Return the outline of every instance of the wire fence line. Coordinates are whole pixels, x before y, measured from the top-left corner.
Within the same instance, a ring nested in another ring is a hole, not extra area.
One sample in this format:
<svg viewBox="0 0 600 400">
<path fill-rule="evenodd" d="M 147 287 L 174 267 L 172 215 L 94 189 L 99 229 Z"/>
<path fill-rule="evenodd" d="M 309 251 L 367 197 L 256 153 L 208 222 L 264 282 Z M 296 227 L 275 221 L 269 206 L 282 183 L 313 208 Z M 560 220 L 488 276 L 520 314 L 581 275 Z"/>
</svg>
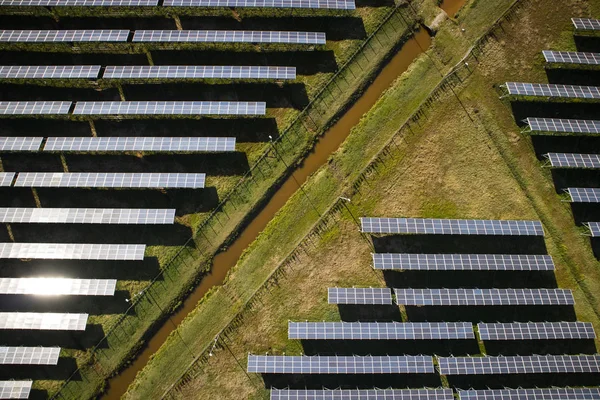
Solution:
<svg viewBox="0 0 600 400">
<path fill-rule="evenodd" d="M 144 290 L 134 295 L 128 308 L 107 331 L 102 339 L 88 352 L 88 356 L 53 396 L 53 398 L 78 399 L 95 394 L 106 379 L 123 366 L 126 361 L 138 351 L 142 341 L 149 338 L 143 333 L 152 328 L 152 321 L 158 325 L 168 314 L 173 304 L 194 283 L 199 281 L 201 273 L 209 268 L 213 252 L 220 247 L 219 235 L 228 222 L 237 232 L 253 216 L 248 214 L 240 220 L 235 214 L 245 213 L 249 200 L 259 194 L 263 201 L 270 197 L 269 187 L 273 188 L 292 172 L 292 167 L 286 172 L 285 162 L 281 163 L 273 154 L 274 150 L 291 165 L 309 149 L 307 145 L 330 126 L 342 106 L 339 101 L 365 87 L 380 59 L 401 42 L 414 29 L 417 19 L 416 14 L 404 2 L 395 6 L 375 30 L 337 71 L 304 109 L 273 142 L 274 149 L 269 146 L 255 163 L 229 192 L 186 242 L 167 262 L 162 263 L 160 271 Z M 232 240 L 231 236 L 225 240 L 225 244 Z M 276 182 L 272 176 L 280 176 Z"/>
</svg>

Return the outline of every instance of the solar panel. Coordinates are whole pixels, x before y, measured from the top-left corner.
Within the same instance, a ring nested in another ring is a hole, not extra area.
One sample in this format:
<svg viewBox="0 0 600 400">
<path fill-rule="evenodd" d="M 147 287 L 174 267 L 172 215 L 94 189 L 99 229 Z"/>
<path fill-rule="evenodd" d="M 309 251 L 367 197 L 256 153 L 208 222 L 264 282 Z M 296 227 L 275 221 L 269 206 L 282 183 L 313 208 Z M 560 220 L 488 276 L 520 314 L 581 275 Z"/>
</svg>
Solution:
<svg viewBox="0 0 600 400">
<path fill-rule="evenodd" d="M 552 339 L 595 339 L 596 337 L 592 324 L 584 322 L 531 322 L 527 323 L 478 323 L 478 329 L 481 340 L 515 340 Z"/>
<path fill-rule="evenodd" d="M 531 131 L 557 132 L 568 133 L 600 133 L 600 121 L 592 120 L 561 119 L 546 118 L 530 118 L 532 117 L 526 119 Z"/>
<path fill-rule="evenodd" d="M 5 6 L 44 6 L 48 7 L 63 6 L 158 6 L 158 0 L 0 0 L 0 5 Z"/>
<path fill-rule="evenodd" d="M 144 260 L 145 245 L 96 244 L 65 243 L 0 243 L 0 259 L 68 259 L 91 260 Z"/>
<path fill-rule="evenodd" d="M 0 399 L 27 399 L 29 396 L 32 384 L 32 381 L 15 381 L 12 380 L 8 381 L 0 381 Z"/>
<path fill-rule="evenodd" d="M 95 224 L 174 224 L 176 209 L 120 209 L 98 208 L 0 208 L 0 223 L 72 223 Z"/>
<path fill-rule="evenodd" d="M 21 295 L 88 295 L 113 296 L 114 294 L 117 280 L 111 279 L 79 279 L 57 278 L 0 278 L 0 294 Z"/>
<path fill-rule="evenodd" d="M 103 79 L 150 79 L 154 78 L 173 79 L 296 79 L 296 67 L 270 66 L 107 66 L 103 75 Z"/>
<path fill-rule="evenodd" d="M 600 53 L 580 52 L 552 51 L 544 50 L 543 52 L 546 62 L 553 63 L 583 64 L 594 65 L 600 64 Z"/>
<path fill-rule="evenodd" d="M 0 101 L 0 114 L 7 115 L 45 115 L 68 114 L 72 103 L 71 101 Z"/>
<path fill-rule="evenodd" d="M 595 373 L 600 372 L 600 355 L 571 355 L 557 356 L 553 355 L 541 356 L 506 356 L 494 357 L 490 356 L 482 357 L 438 357 L 438 362 L 440 374 L 445 375 L 515 374 L 554 373 Z"/>
<path fill-rule="evenodd" d="M 336 287 L 332 288 L 328 288 L 328 304 L 361 304 L 384 305 L 391 305 L 392 301 L 391 290 L 388 288 L 339 288 Z"/>
<path fill-rule="evenodd" d="M 107 188 L 185 188 L 192 189 L 203 188 L 205 183 L 205 174 L 199 173 L 41 173 L 34 172 L 30 173 L 19 173 L 14 186 L 21 187 L 84 187 Z"/>
<path fill-rule="evenodd" d="M 419 306 L 432 305 L 446 306 L 457 305 L 468 305 L 477 306 L 492 305 L 496 306 L 509 305 L 574 305 L 574 299 L 570 290 L 562 289 L 394 289 L 396 297 L 397 304 L 402 305 L 415 305 Z"/>
<path fill-rule="evenodd" d="M 27 151 L 34 152 L 39 151 L 40 147 L 42 143 L 43 139 L 42 137 L 0 137 L 0 151 Z"/>
<path fill-rule="evenodd" d="M 5 365 L 57 365 L 61 348 L 59 347 L 4 347 L 0 347 L 0 364 Z"/>
<path fill-rule="evenodd" d="M 61 313 L 31 313 L 9 312 L 0 312 L 0 329 L 5 330 L 76 330 L 81 331 L 85 330 L 88 318 L 88 314 Z"/>
<path fill-rule="evenodd" d="M 600 388 L 543 388 L 541 389 L 508 389 L 486 390 L 458 390 L 460 400 L 553 400 L 592 400 L 600 398 Z"/>
<path fill-rule="evenodd" d="M 585 224 L 589 229 L 592 237 L 600 237 L 600 222 L 586 222 Z"/>
<path fill-rule="evenodd" d="M 543 84 L 531 83 L 507 82 L 506 85 L 509 95 L 535 96 L 565 98 L 596 99 L 600 99 L 600 87 L 590 86 L 565 85 L 559 84 Z"/>
<path fill-rule="evenodd" d="M 121 101 L 91 102 L 80 101 L 75 104 L 74 115 L 264 115 L 266 112 L 266 102 L 261 102 L 197 101 Z"/>
<path fill-rule="evenodd" d="M 279 31 L 242 31 L 222 30 L 218 31 L 202 30 L 136 30 L 133 38 L 133 42 L 178 42 L 201 43 L 274 43 L 297 44 L 320 44 L 324 45 L 326 41 L 325 33 L 321 32 L 301 32 Z"/>
<path fill-rule="evenodd" d="M 7 79 L 23 79 L 27 78 L 36 79 L 93 79 L 97 78 L 101 68 L 99 65 L 87 65 L 85 66 L 0 66 L 0 78 Z"/>
<path fill-rule="evenodd" d="M 290 322 L 288 326 L 288 339 L 322 340 L 417 340 L 440 339 L 475 339 L 472 323 L 464 322 L 415 323 L 409 322 L 402 323 L 394 322 Z"/>
<path fill-rule="evenodd" d="M 0 42 L 26 42 L 30 43 L 71 42 L 127 42 L 130 30 L 0 30 Z"/>
<path fill-rule="evenodd" d="M 87 152 L 91 151 L 106 152 L 135 151 L 174 152 L 228 152 L 235 151 L 236 137 L 51 137 L 46 140 L 44 151 L 79 152 Z"/>
<path fill-rule="evenodd" d="M 596 203 L 600 202 L 600 188 L 567 188 L 566 190 L 569 194 L 571 198 L 571 202 L 578 203 Z"/>
<path fill-rule="evenodd" d="M 544 232 L 540 221 L 490 220 L 435 219 L 403 218 L 361 218 L 362 232 L 370 233 L 393 234 L 443 234 L 466 235 L 520 235 L 543 236 Z"/>
<path fill-rule="evenodd" d="M 388 389 L 366 389 L 346 390 L 342 389 L 332 390 L 305 390 L 279 389 L 271 388 L 270 400 L 454 400 L 452 389 L 404 389 L 400 390 Z"/>
<path fill-rule="evenodd" d="M 164 6 L 192 7 L 229 7 L 270 8 L 306 8 L 329 9 L 341 9 L 352 10 L 356 7 L 354 1 L 338 0 L 165 0 L 163 3 Z"/>
<path fill-rule="evenodd" d="M 600 20 L 588 18 L 572 18 L 573 26 L 574 24 L 575 29 L 580 30 L 600 30 Z"/>
<path fill-rule="evenodd" d="M 457 270 L 488 270 L 533 271 L 547 271 L 554 270 L 554 264 L 551 256 L 547 255 L 523 255 L 481 254 L 424 254 L 402 253 L 372 253 L 374 268 L 378 270 L 442 270 L 446 271 Z"/>
<path fill-rule="evenodd" d="M 547 156 L 550 162 L 552 167 L 586 168 L 595 169 L 600 168 L 600 154 L 585 154 L 563 153 L 548 153 Z"/>
<path fill-rule="evenodd" d="M 268 356 L 248 355 L 248 372 L 255 373 L 280 374 L 391 374 L 416 373 L 434 373 L 433 360 L 431 356 Z"/>
<path fill-rule="evenodd" d="M 10 187 L 14 178 L 15 174 L 14 172 L 0 172 L 0 187 Z"/>
</svg>

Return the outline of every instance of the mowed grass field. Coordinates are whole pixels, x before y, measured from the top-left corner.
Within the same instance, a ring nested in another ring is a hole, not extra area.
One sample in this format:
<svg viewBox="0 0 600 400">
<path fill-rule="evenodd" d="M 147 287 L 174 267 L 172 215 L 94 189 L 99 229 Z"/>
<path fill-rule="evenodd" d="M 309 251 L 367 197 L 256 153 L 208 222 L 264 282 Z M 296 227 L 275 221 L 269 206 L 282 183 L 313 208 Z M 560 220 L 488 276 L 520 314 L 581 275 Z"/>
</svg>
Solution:
<svg viewBox="0 0 600 400">
<path fill-rule="evenodd" d="M 459 15 L 458 22 L 443 21 L 427 57 L 420 57 L 363 119 L 343 146 L 305 186 L 305 192 L 323 212 L 340 194 L 349 195 L 353 201 L 347 205 L 355 216 L 509 219 L 540 219 L 546 231 L 545 243 L 503 240 L 482 245 L 513 251 L 546 252 L 554 257 L 557 269 L 555 275 L 541 281 L 517 273 L 477 281 L 444 280 L 431 274 L 414 281 L 422 287 L 541 287 L 555 286 L 573 289 L 576 300 L 575 312 L 578 320 L 591 322 L 600 331 L 600 265 L 592 253 L 589 240 L 574 223 L 570 208 L 556 192 L 549 169 L 542 167 L 528 136 L 520 134 L 509 99 L 501 99 L 498 85 L 507 81 L 546 82 L 541 51 L 545 49 L 575 50 L 570 17 L 599 15 L 600 2 L 569 0 L 558 3 L 539 0 L 521 0 L 521 6 L 484 46 L 477 65 L 472 65 L 472 74 L 454 89 L 460 101 L 450 91 L 438 99 L 430 110 L 389 147 L 382 164 L 361 184 L 352 188 L 354 179 L 435 85 L 440 70 L 443 74 L 464 55 L 472 43 L 512 2 L 469 1 Z M 227 346 L 218 346 L 209 359 L 179 391 L 171 393 L 176 397 L 223 399 L 237 398 L 268 399 L 268 391 L 259 375 L 245 375 L 247 353 L 296 355 L 305 352 L 300 342 L 287 340 L 287 321 L 339 321 L 341 317 L 338 307 L 327 304 L 327 288 L 334 286 L 385 286 L 387 277 L 371 268 L 371 239 L 365 240 L 347 211 L 342 208 L 335 215 L 336 222 L 304 242 L 297 256 L 249 308 L 244 310 L 241 323 L 221 338 Z M 317 219 L 309 210 L 301 192 L 297 193 L 247 252 L 231 274 L 224 290 L 231 296 L 251 279 L 253 269 L 257 275 L 267 265 L 275 269 Z M 157 359 L 130 390 L 129 398 L 138 398 L 160 380 Z M 483 242 L 458 240 L 454 242 L 429 243 L 430 252 L 455 246 L 464 252 Z M 403 310 L 404 320 L 420 320 L 425 314 L 416 310 Z M 449 320 L 472 319 L 476 316 L 452 315 L 451 310 L 443 317 Z M 526 318 L 515 310 L 515 314 L 503 315 L 506 320 Z M 375 240 L 376 249 L 386 249 L 385 241 Z M 190 319 L 202 318 L 202 303 L 199 312 Z"/>
</svg>

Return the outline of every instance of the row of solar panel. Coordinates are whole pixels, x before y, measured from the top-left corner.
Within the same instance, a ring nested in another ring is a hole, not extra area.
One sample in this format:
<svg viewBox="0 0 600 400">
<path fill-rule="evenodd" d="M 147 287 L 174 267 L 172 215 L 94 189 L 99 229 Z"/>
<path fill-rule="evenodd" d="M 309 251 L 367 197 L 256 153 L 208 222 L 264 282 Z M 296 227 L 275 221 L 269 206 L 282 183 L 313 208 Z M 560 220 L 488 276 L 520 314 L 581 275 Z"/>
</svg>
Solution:
<svg viewBox="0 0 600 400">
<path fill-rule="evenodd" d="M 475 339 L 472 323 L 468 322 L 438 322 L 434 323 L 424 322 L 290 322 L 288 324 L 288 338 L 302 340 L 448 340 Z M 526 340 L 587 339 L 595 339 L 596 335 L 592 324 L 584 322 L 530 322 L 528 323 L 481 323 L 477 325 L 480 339 L 485 341 Z"/>
<path fill-rule="evenodd" d="M 156 43 L 262 43 L 326 45 L 326 34 L 321 32 L 273 31 L 196 30 L 195 30 L 134 30 L 132 42 L 137 43 L 151 42 Z M 131 31 L 124 29 L 118 30 L 0 30 L 0 42 L 5 43 L 61 43 L 84 42 L 117 42 L 132 43 L 128 41 Z"/>
<path fill-rule="evenodd" d="M 50 173 L 24 172 L 18 173 L 16 180 L 12 185 L 16 172 L 2 172 L 0 176 L 0 187 L 56 187 L 109 188 L 178 188 L 193 189 L 204 188 L 205 182 L 205 174 L 201 173 Z"/>
<path fill-rule="evenodd" d="M 555 267 L 551 256 L 547 255 L 479 254 L 430 254 L 408 253 L 372 253 L 374 269 L 379 270 L 473 270 L 528 271 L 553 271 Z"/>
<path fill-rule="evenodd" d="M 115 291 L 117 281 L 113 279 L 80 279 L 58 278 L 0 278 L 0 294 L 7 295 L 81 295 L 108 296 L 113 296 Z"/>
<path fill-rule="evenodd" d="M 101 75 L 101 65 L 75 66 L 0 66 L 0 79 L 128 79 L 154 79 L 158 78 L 165 79 L 296 79 L 296 67 L 266 66 L 107 66 Z"/>
<path fill-rule="evenodd" d="M 23 208 L 15 207 L 13 208 L 0 208 L 0 223 L 9 223 L 13 224 L 26 223 L 40 223 L 45 224 L 49 223 L 72 224 L 139 224 L 143 225 L 156 224 L 174 224 L 176 209 L 122 209 L 100 208 Z"/>
<path fill-rule="evenodd" d="M 232 137 L 50 137 L 45 139 L 45 144 L 43 137 L 0 137 L 0 151 L 20 151 L 35 152 L 39 151 L 52 152 L 112 152 L 135 151 L 166 152 L 235 152 L 236 138 Z"/>
<path fill-rule="evenodd" d="M 0 243 L 0 259 L 50 259 L 93 260 L 143 260 L 146 246 L 142 244 L 97 244 L 75 243 Z"/>
<path fill-rule="evenodd" d="M 168 7 L 228 7 L 251 8 L 306 8 L 329 9 L 339 9 L 352 10 L 356 7 L 354 1 L 346 0 L 164 0 L 161 6 Z M 0 6 L 38 6 L 53 7 L 76 6 L 101 6 L 105 7 L 112 6 L 159 6 L 159 0 L 0 0 Z"/>
<path fill-rule="evenodd" d="M 574 300 L 571 290 L 565 289 L 394 289 L 397 305 L 422 306 L 432 305 L 443 306 L 489 306 L 520 305 L 574 305 Z M 393 305 L 392 290 L 388 288 L 328 288 L 328 304 L 375 305 Z"/>
<path fill-rule="evenodd" d="M 433 359 L 429 356 L 261 356 L 249 354 L 247 372 L 269 374 L 408 374 L 435 373 Z M 596 355 L 535 356 L 437 357 L 439 372 L 443 375 L 532 374 L 557 373 L 600 373 L 600 355 Z"/>
<path fill-rule="evenodd" d="M 509 95 L 522 96 L 534 96 L 539 97 L 562 98 L 593 99 L 600 99 L 600 87 L 592 86 L 567 85 L 559 84 L 544 84 L 532 83 L 510 82 L 505 83 Z"/>
</svg>

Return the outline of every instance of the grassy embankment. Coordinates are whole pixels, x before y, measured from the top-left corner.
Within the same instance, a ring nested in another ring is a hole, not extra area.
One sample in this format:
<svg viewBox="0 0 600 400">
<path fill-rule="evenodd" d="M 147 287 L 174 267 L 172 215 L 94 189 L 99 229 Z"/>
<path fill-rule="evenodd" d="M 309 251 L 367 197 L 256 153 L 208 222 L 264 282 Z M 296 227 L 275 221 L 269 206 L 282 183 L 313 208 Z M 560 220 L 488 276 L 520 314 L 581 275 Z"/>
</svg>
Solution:
<svg viewBox="0 0 600 400">
<path fill-rule="evenodd" d="M 505 133 L 517 131 L 509 111 L 489 82 L 503 82 L 509 78 L 501 69 L 510 67 L 513 75 L 526 80 L 524 59 L 536 60 L 537 80 L 544 79 L 538 55 L 544 41 L 565 43 L 571 33 L 565 14 L 588 14 L 589 10 L 580 10 L 572 3 L 553 6 L 556 10 L 540 12 L 541 1 L 526 1 L 518 16 L 540 22 L 533 27 L 544 32 L 534 39 L 516 23 L 510 23 L 510 39 L 501 31 L 495 32 L 510 45 L 492 42 L 485 47 L 484 62 L 460 89 L 459 96 L 475 122 L 470 121 L 454 97 L 444 99 L 429 119 L 428 126 L 413 125 L 405 141 L 386 148 L 387 159 L 377 178 L 362 185 L 364 197 L 357 195 L 350 206 L 357 215 L 402 215 L 477 218 L 541 218 L 549 231 L 548 249 L 557 259 L 559 285 L 568 287 L 572 270 L 568 255 L 554 253 L 555 244 L 568 239 L 593 273 L 596 265 L 585 239 L 579 235 L 570 218 L 568 207 L 559 202 L 530 147 L 519 135 Z M 227 342 L 236 359 L 227 351 L 222 351 L 197 372 L 199 376 L 182 391 L 184 395 L 227 398 L 234 393 L 251 396 L 257 389 L 247 381 L 237 362 L 244 359 L 248 351 L 263 352 L 268 349 L 289 353 L 300 353 L 299 343 L 286 341 L 286 319 L 339 320 L 338 310 L 325 304 L 326 287 L 336 285 L 382 285 L 382 278 L 369 270 L 369 247 L 363 242 L 349 219 L 324 233 L 316 246 L 318 250 L 310 249 L 297 270 L 293 269 L 266 290 L 259 289 L 317 220 L 305 198 L 297 193 L 251 247 L 230 275 L 226 285 L 212 293 L 180 327 L 178 334 L 194 343 L 194 349 L 210 348 L 215 334 L 231 320 L 237 327 L 227 331 Z M 305 186 L 305 190 L 320 210 L 325 210 L 359 177 L 364 168 L 441 79 L 439 70 L 446 74 L 511 2 L 472 2 L 460 13 L 459 26 L 448 20 L 441 25 L 428 58 L 422 57 L 398 80 L 355 130 L 347 142 Z M 187 352 L 173 335 L 129 390 L 129 398 L 141 398 L 165 385 L 165 373 L 178 369 L 175 360 L 182 359 Z M 583 291 L 578 291 L 578 312 L 582 320 L 594 320 L 594 298 L 583 298 Z M 540 191 L 540 204 L 551 204 L 549 211 L 534 203 L 521 187 Z M 576 235 L 563 239 L 550 224 L 551 219 L 559 219 L 565 230 Z M 523 184 L 518 168 L 524 168 L 532 182 Z M 513 43 L 520 43 L 524 51 L 515 53 Z M 505 59 L 497 55 L 497 47 L 502 48 Z M 505 116 L 491 125 L 496 114 Z M 503 148 L 513 142 L 520 148 Z M 540 13 L 550 21 L 533 17 Z M 491 132 L 482 136 L 483 125 Z M 255 301 L 251 300 L 258 290 L 260 297 Z M 498 137 L 489 143 L 493 131 Z"/>
</svg>

